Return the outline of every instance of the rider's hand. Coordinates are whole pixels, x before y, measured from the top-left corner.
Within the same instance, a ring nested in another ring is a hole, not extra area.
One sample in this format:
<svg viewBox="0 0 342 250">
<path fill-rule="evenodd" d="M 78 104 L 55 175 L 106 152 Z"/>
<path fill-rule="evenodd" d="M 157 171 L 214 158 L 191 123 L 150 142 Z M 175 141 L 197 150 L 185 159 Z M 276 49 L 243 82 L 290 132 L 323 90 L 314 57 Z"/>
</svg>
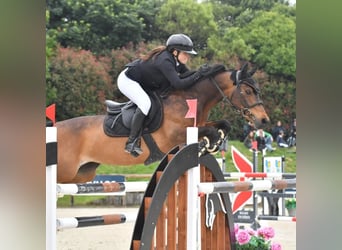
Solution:
<svg viewBox="0 0 342 250">
<path fill-rule="evenodd" d="M 201 66 L 200 67 L 198 71 L 199 72 L 201 76 L 205 77 L 210 75 L 211 73 L 211 68 L 208 64 L 204 64 Z"/>
</svg>

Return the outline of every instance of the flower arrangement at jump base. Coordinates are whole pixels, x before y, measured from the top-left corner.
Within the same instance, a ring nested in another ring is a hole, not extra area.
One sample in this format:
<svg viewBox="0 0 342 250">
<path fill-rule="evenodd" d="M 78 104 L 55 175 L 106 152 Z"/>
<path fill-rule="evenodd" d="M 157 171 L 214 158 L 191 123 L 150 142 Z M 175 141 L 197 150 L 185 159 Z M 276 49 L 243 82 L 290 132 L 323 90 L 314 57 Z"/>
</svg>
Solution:
<svg viewBox="0 0 342 250">
<path fill-rule="evenodd" d="M 285 206 L 288 212 L 289 216 L 295 217 L 296 215 L 296 198 L 289 198 L 291 199 L 286 199 L 285 202 Z"/>
<path fill-rule="evenodd" d="M 282 248 L 280 244 L 275 242 L 271 242 L 271 240 L 275 235 L 274 229 L 271 227 L 262 227 L 256 230 L 254 230 L 250 228 L 245 229 L 244 226 L 239 226 L 238 224 L 234 224 L 234 230 L 236 238 L 236 250 L 282 250 Z"/>
<path fill-rule="evenodd" d="M 296 208 L 296 198 L 291 198 L 289 199 L 285 199 L 285 207 L 289 209 L 294 208 Z"/>
</svg>

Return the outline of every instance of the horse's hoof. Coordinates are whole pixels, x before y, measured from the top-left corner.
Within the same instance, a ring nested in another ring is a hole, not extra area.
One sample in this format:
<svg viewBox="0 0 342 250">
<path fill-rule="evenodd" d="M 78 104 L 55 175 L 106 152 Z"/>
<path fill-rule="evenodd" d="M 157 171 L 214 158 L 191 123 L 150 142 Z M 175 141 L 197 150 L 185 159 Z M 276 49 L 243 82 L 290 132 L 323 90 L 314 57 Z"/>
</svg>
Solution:
<svg viewBox="0 0 342 250">
<path fill-rule="evenodd" d="M 220 138 L 223 139 L 225 138 L 225 134 L 223 130 L 221 129 L 219 129 L 218 132 L 220 134 Z"/>
<path fill-rule="evenodd" d="M 216 145 L 215 145 L 211 148 L 208 147 L 207 150 L 209 153 L 214 154 L 218 151 L 219 147 Z"/>
</svg>

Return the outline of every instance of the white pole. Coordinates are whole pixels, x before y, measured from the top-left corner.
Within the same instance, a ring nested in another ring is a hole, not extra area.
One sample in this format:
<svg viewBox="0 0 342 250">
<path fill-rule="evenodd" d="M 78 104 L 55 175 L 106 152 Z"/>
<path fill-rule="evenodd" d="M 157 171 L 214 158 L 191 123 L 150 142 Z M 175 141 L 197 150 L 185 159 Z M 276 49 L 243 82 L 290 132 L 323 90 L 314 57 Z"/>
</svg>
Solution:
<svg viewBox="0 0 342 250">
<path fill-rule="evenodd" d="M 56 188 L 57 177 L 56 179 L 57 164 L 53 164 L 46 167 L 46 250 L 56 250 L 56 212 L 57 206 L 56 201 L 57 197 Z M 46 143 L 57 142 L 57 127 L 46 127 Z"/>
<path fill-rule="evenodd" d="M 188 209 L 187 216 L 187 250 L 201 249 L 200 228 L 200 200 L 198 197 L 198 189 L 197 187 L 200 182 L 200 169 L 199 164 L 197 167 L 191 168 L 188 172 L 188 184 L 187 211 Z M 187 127 L 187 144 L 198 143 L 198 127 Z M 193 157 L 199 157 L 197 155 Z"/>
</svg>

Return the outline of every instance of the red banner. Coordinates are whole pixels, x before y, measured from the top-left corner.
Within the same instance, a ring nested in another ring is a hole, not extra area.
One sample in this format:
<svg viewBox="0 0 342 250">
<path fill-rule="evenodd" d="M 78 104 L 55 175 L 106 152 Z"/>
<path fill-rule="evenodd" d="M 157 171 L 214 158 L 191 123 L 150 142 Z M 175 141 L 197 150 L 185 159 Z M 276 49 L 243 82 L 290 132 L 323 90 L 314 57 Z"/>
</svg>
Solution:
<svg viewBox="0 0 342 250">
<path fill-rule="evenodd" d="M 46 109 L 46 117 L 50 119 L 53 123 L 54 126 L 55 122 L 55 104 L 53 104 L 49 106 Z"/>
<path fill-rule="evenodd" d="M 238 172 L 243 172 L 248 173 L 253 171 L 253 164 L 243 155 L 233 146 L 231 146 L 232 157 L 235 167 L 240 171 Z M 252 191 L 243 191 L 245 192 L 240 192 L 236 195 L 234 200 L 232 203 L 232 212 L 233 214 L 244 206 L 247 202 L 252 196 Z M 245 179 L 246 178 L 242 177 L 241 176 L 240 181 L 244 181 Z"/>
<path fill-rule="evenodd" d="M 189 108 L 187 114 L 186 112 L 185 118 L 194 118 L 194 126 L 196 126 L 197 109 L 197 99 L 189 99 L 191 100 L 186 100 L 187 104 Z"/>
</svg>

